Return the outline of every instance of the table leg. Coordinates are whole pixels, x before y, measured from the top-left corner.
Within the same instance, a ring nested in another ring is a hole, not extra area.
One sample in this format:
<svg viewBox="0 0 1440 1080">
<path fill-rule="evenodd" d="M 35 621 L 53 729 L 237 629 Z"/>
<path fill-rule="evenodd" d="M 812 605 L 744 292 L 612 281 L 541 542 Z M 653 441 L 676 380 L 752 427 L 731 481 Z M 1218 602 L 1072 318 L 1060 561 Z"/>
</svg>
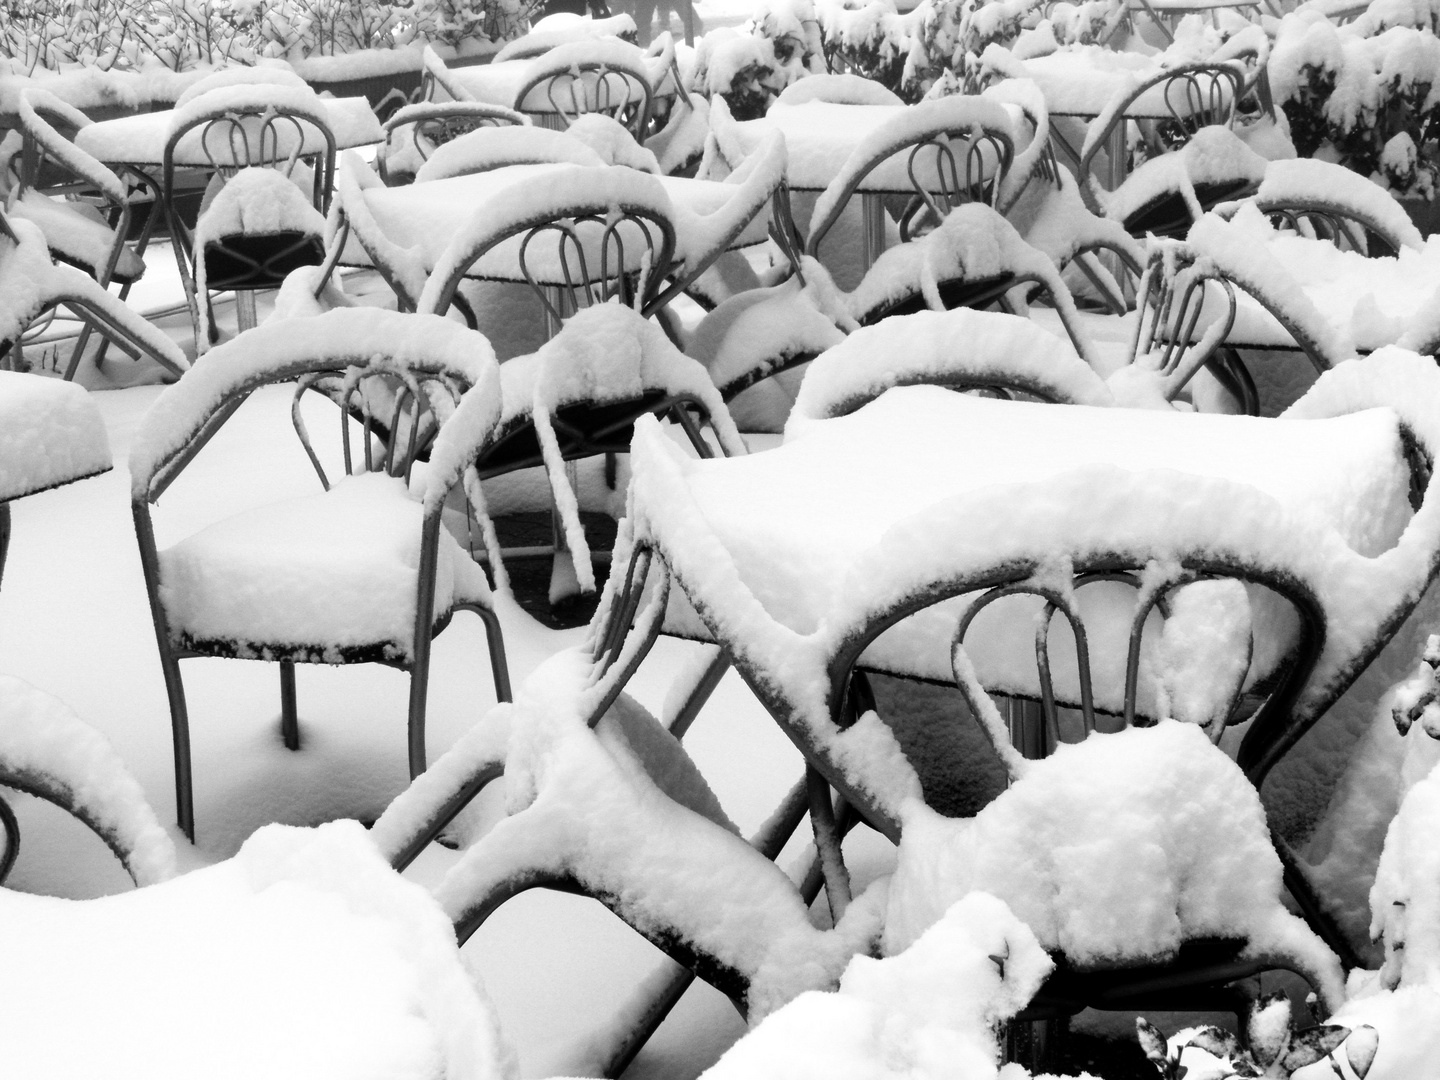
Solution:
<svg viewBox="0 0 1440 1080">
<path fill-rule="evenodd" d="M 3 583 L 3 575 L 11 531 L 11 513 L 8 501 L 0 502 L 0 583 Z"/>
<path fill-rule="evenodd" d="M 565 303 L 565 289 L 559 286 L 545 285 L 544 290 L 546 304 L 544 304 L 545 332 L 547 342 L 557 336 L 560 331 L 562 319 L 556 315 L 557 311 L 563 316 L 567 310 Z"/>
<path fill-rule="evenodd" d="M 1106 189 L 1113 192 L 1123 183 L 1128 173 L 1128 121 L 1121 120 L 1109 134 L 1106 147 L 1107 161 Z M 1126 270 L 1119 256 L 1111 251 L 1105 250 L 1098 253 L 1103 266 L 1121 286 L 1128 299 L 1129 290 L 1125 288 Z"/>
<path fill-rule="evenodd" d="M 254 328 L 257 324 L 256 299 L 254 290 L 241 290 L 234 293 L 237 316 L 238 330 L 242 332 Z"/>
<path fill-rule="evenodd" d="M 873 265 L 886 247 L 886 232 L 885 228 L 886 214 L 882 195 L 874 193 L 862 193 L 862 199 L 864 258 L 867 271 Z"/>
</svg>

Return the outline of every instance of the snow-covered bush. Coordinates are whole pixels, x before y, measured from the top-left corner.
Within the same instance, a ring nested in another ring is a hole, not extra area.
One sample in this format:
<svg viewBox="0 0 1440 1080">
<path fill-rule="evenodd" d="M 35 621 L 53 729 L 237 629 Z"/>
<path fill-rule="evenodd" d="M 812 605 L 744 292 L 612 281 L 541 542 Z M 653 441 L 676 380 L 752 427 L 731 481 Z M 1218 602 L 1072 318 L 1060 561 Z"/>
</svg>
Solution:
<svg viewBox="0 0 1440 1080">
<path fill-rule="evenodd" d="M 139 69 L 157 64 L 175 71 L 233 64 L 248 65 L 269 57 L 290 60 L 404 46 L 416 41 L 442 42 L 454 46 L 468 40 L 504 40 L 524 30 L 534 4 L 525 0 L 14 0 L 0 7 L 0 54 L 9 58 L 12 69 L 24 73 L 80 65 L 105 69 Z"/>
<path fill-rule="evenodd" d="M 769 104 L 795 77 L 779 59 L 771 39 L 753 34 L 741 34 L 727 27 L 709 33 L 697 43 L 695 65 L 689 89 L 708 98 L 718 95 L 725 100 L 733 117 L 738 120 L 753 119 L 763 115 Z"/>
<path fill-rule="evenodd" d="M 1301 157 L 1316 156 L 1340 162 L 1406 197 L 1433 198 L 1440 161 L 1440 42 L 1435 33 L 1435 11 L 1428 5 L 1400 5 L 1377 0 L 1362 18 L 1347 26 L 1337 26 L 1316 13 L 1295 13 L 1283 19 L 1269 64 L 1272 89 L 1288 119 L 1294 144 Z"/>
</svg>

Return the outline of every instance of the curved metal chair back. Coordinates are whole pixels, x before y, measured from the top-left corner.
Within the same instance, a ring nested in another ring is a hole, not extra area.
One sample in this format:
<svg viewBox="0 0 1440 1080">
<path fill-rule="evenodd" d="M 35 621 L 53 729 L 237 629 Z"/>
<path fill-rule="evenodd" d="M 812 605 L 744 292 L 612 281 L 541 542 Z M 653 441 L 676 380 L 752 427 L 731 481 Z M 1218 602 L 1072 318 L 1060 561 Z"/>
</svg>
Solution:
<svg viewBox="0 0 1440 1080">
<path fill-rule="evenodd" d="M 456 238 L 433 272 L 418 305 L 419 311 L 443 314 L 456 298 L 459 284 L 490 253 L 518 238 L 516 259 L 521 277 L 541 299 L 552 333 L 562 320 L 580 308 L 614 299 L 642 311 L 657 294 L 675 259 L 676 228 L 658 200 L 596 194 L 564 201 L 564 215 L 547 208 L 492 223 L 479 218 L 479 227 Z M 577 165 L 572 186 L 583 189 L 599 169 Z"/>
<path fill-rule="evenodd" d="M 317 108 L 307 111 L 267 104 L 239 107 L 222 105 L 193 117 L 170 133 L 164 152 L 162 181 L 166 191 L 173 191 L 176 168 L 199 165 L 227 177 L 246 167 L 271 167 L 294 179 L 300 162 L 312 163 L 314 169 L 311 196 L 313 206 L 322 214 L 327 213 L 334 177 L 336 142 L 327 118 L 317 101 Z M 182 162 L 179 158 L 182 145 L 193 132 L 195 137 Z"/>
<path fill-rule="evenodd" d="M 1160 245 L 1152 249 L 1137 290 L 1137 320 L 1131 348 L 1131 363 L 1147 356 L 1166 381 L 1168 398 L 1179 392 L 1200 367 L 1210 364 L 1234 325 L 1237 309 L 1234 287 L 1228 279 L 1195 258 L 1194 253 L 1180 245 Z M 1208 324 L 1199 341 L 1195 336 L 1208 301 L 1218 293 L 1207 288 L 1207 281 L 1218 282 L 1222 313 Z"/>
<path fill-rule="evenodd" d="M 939 224 L 956 206 L 976 201 L 995 208 L 1015 154 L 1009 122 L 998 104 L 980 99 L 943 99 L 914 108 L 932 108 L 934 122 L 904 138 L 887 139 L 883 133 L 867 140 L 849 158 L 834 181 L 818 199 L 805 247 L 806 254 L 816 258 L 820 244 L 873 170 L 910 148 L 904 167 L 913 193 L 899 220 L 902 238 L 908 241 Z M 975 115 L 953 115 L 959 105 Z M 916 224 L 923 214 L 924 226 Z"/>
<path fill-rule="evenodd" d="M 560 127 L 567 126 L 583 114 L 596 113 L 607 115 L 627 128 L 637 140 L 643 141 L 648 133 L 653 93 L 648 74 L 643 67 L 613 59 L 598 59 L 570 64 L 560 70 L 539 72 L 522 85 L 515 98 L 514 108 L 523 112 L 529 103 L 545 102 L 550 107 L 541 114 L 558 118 Z M 537 111 L 531 103 L 530 111 Z"/>
<path fill-rule="evenodd" d="M 422 52 L 422 72 L 421 81 L 414 100 L 416 104 L 425 102 L 442 103 L 446 101 L 473 102 L 475 97 L 456 80 L 448 67 L 431 46 L 427 45 Z"/>
<path fill-rule="evenodd" d="M 397 131 L 411 126 L 411 141 L 421 161 L 427 161 L 435 148 L 451 141 L 459 136 L 485 127 L 524 126 L 530 123 L 529 118 L 511 109 L 482 102 L 461 101 L 439 102 L 422 101 L 399 108 L 383 125 L 386 136 L 383 152 L 377 156 L 377 166 L 386 185 L 409 182 L 414 176 L 398 176 L 389 170 L 386 163 Z"/>
</svg>

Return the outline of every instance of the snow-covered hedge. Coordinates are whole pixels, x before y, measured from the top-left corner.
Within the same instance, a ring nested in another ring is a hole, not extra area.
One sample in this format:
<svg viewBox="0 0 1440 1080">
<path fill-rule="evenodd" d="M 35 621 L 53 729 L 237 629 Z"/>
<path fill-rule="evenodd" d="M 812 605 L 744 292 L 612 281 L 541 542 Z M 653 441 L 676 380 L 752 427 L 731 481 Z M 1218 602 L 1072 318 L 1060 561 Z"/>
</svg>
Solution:
<svg viewBox="0 0 1440 1080">
<path fill-rule="evenodd" d="M 83 0 L 10 0 L 0 7 L 0 54 L 9 59 L 12 72 L 29 75 L 40 69 L 58 70 L 79 65 L 107 70 L 137 70 L 158 65 L 176 72 L 209 65 L 250 64 L 269 57 L 293 61 L 379 49 L 398 49 L 424 40 L 449 44 L 510 38 L 523 28 L 534 5 L 528 0 Z"/>
<path fill-rule="evenodd" d="M 772 98 L 803 75 L 831 71 L 857 74 L 884 84 L 909 102 L 919 101 L 939 85 L 953 92 L 974 81 L 981 55 L 990 44 L 1012 45 L 1023 31 L 1045 23 L 1057 43 L 1086 43 L 1107 38 L 1125 15 L 1124 0 L 1085 0 L 1077 4 L 1060 2 L 1042 19 L 1042 0 L 924 0 L 909 12 L 899 14 L 893 0 L 760 0 L 746 34 L 727 30 L 708 35 L 699 44 L 692 88 L 701 94 L 721 94 L 738 120 L 761 115 Z"/>
<path fill-rule="evenodd" d="M 1285 110 L 1294 144 L 1301 157 L 1316 156 L 1340 162 L 1387 187 L 1398 195 L 1432 199 L 1440 166 L 1440 40 L 1435 37 L 1440 10 L 1431 3 L 1397 4 L 1390 0 L 1375 0 L 1361 18 L 1339 27 L 1317 11 L 1301 11 L 1284 17 L 1268 65 L 1276 102 Z"/>
</svg>

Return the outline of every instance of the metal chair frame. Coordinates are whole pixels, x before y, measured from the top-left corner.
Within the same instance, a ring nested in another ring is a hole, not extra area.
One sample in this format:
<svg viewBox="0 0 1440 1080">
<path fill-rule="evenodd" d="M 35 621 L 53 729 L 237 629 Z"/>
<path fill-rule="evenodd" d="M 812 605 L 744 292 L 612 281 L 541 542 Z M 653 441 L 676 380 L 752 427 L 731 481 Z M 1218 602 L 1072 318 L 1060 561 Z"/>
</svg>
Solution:
<svg viewBox="0 0 1440 1080">
<path fill-rule="evenodd" d="M 227 388 L 184 442 L 167 453 L 131 504 L 171 712 L 178 825 L 193 843 L 195 832 L 188 710 L 178 661 L 197 656 L 242 656 L 259 648 L 265 658 L 280 661 L 282 735 L 287 749 L 300 749 L 294 669 L 295 663 L 334 662 L 334 646 L 191 640 L 173 636 L 161 597 L 160 562 L 149 508 L 256 388 L 295 379 L 291 421 L 325 491 L 331 487 L 298 409 L 306 392 L 321 392 L 340 406 L 340 433 L 345 474 L 357 472 L 357 455 L 367 471 L 408 479 L 414 462 L 469 385 L 466 374 L 439 361 L 403 366 L 380 355 L 355 356 L 339 363 L 329 359 L 292 361 L 248 377 Z M 493 610 L 474 603 L 456 603 L 436 620 L 433 609 L 442 507 L 436 506 L 424 515 L 417 580 L 417 604 L 411 661 L 391 656 L 381 647 L 341 650 L 343 663 L 374 662 L 408 671 L 411 678 L 408 729 L 409 768 L 412 779 L 426 768 L 425 721 L 430 643 L 458 610 L 474 611 L 485 625 L 498 700 L 511 699 L 501 625 Z M 351 424 L 359 420 L 362 454 L 352 453 Z M 375 442 L 380 441 L 384 451 L 376 454 Z"/>
<path fill-rule="evenodd" d="M 226 180 L 246 167 L 274 167 L 289 179 L 302 161 L 312 167 L 311 203 L 320 215 L 327 215 L 335 177 L 336 141 L 321 106 L 307 112 L 257 105 L 251 108 L 221 106 L 199 115 L 170 133 L 163 153 L 162 190 L 177 263 L 198 342 L 202 330 L 196 279 L 197 264 L 213 248 L 249 267 L 249 275 L 224 280 L 223 288 L 250 291 L 279 287 L 294 258 L 312 245 L 307 237 L 296 237 L 260 260 L 219 241 L 208 245 L 206 253 L 193 251 L 194 231 L 185 224 L 175 202 L 177 170 L 188 167 L 176 161 L 181 142 L 194 132 L 199 132 L 199 147 L 206 160 L 205 171 Z M 323 149 L 305 151 L 307 139 L 313 143 L 312 130 L 323 142 Z M 314 262 L 320 262 L 324 249 L 315 251 Z"/>
<path fill-rule="evenodd" d="M 1014 157 L 1014 145 L 1008 132 L 985 128 L 944 128 L 929 133 L 911 145 L 906 164 L 907 174 L 915 193 L 910 198 L 899 221 L 902 239 L 907 242 L 923 234 L 911 227 L 923 210 L 932 228 L 957 206 L 970 202 L 980 202 L 995 208 L 998 204 L 1001 189 Z M 835 202 L 834 212 L 813 228 L 803 247 L 807 256 L 818 257 L 819 246 L 871 171 L 901 151 L 891 150 L 856 170 Z M 925 182 L 926 164 L 920 160 L 917 176 L 917 160 L 926 149 L 933 151 L 935 180 L 933 185 Z M 960 171 L 951 142 L 964 140 L 964 184 L 960 179 Z M 987 180 L 983 175 L 983 165 L 987 146 L 997 162 L 995 174 Z"/>
<path fill-rule="evenodd" d="M 659 290 L 674 261 L 676 235 L 673 223 L 650 207 L 639 203 L 598 203 L 576 206 L 563 218 L 555 218 L 548 210 L 536 216 L 502 224 L 470 239 L 466 253 L 441 283 L 433 313 L 443 314 L 457 298 L 459 283 L 485 254 L 511 238 L 520 236 L 519 265 L 525 281 L 541 300 L 553 336 L 562 320 L 582 307 L 616 298 L 648 315 L 670 297 Z M 539 281 L 530 265 L 530 245 L 553 234 L 563 282 L 553 283 Z M 626 272 L 626 238 L 621 228 L 642 238 L 645 252 L 640 273 Z M 591 239 L 590 250 L 598 249 L 598 267 L 593 267 L 581 226 Z"/>
<path fill-rule="evenodd" d="M 398 109 L 383 125 L 386 136 L 385 148 L 389 148 L 396 132 L 404 127 L 413 125 L 413 143 L 422 160 L 427 160 L 435 148 L 463 134 L 486 127 L 530 124 L 529 118 L 514 110 L 481 102 L 467 101 L 435 102 L 422 101 Z M 411 182 L 414 178 L 402 179 L 388 172 L 385 154 L 379 154 L 376 162 L 381 178 L 387 186 Z"/>
<path fill-rule="evenodd" d="M 560 118 L 562 126 L 567 126 L 586 113 L 600 113 L 610 117 L 627 128 L 637 140 L 642 142 L 648 133 L 654 94 L 647 73 L 641 67 L 604 61 L 578 62 L 562 70 L 537 74 L 522 85 L 515 98 L 514 107 L 520 112 L 533 91 L 542 87 L 552 114 Z"/>
<path fill-rule="evenodd" d="M 64 263 L 58 263 L 51 266 L 51 281 L 44 283 L 46 287 L 25 322 L 29 324 L 62 304 L 74 311 L 133 358 L 150 357 L 178 378 L 187 368 L 183 354 L 177 347 L 168 353 L 160 351 L 147 341 L 141 327 L 150 328 L 148 323 L 104 290 L 94 278 L 75 267 Z M 19 248 L 24 242 L 0 210 L 0 246 L 8 242 Z M 19 340 L 0 340 L 0 357 L 24 346 L 26 335 L 22 334 Z M 80 354 L 73 351 L 65 376 L 66 380 L 73 377 Z"/>
</svg>

